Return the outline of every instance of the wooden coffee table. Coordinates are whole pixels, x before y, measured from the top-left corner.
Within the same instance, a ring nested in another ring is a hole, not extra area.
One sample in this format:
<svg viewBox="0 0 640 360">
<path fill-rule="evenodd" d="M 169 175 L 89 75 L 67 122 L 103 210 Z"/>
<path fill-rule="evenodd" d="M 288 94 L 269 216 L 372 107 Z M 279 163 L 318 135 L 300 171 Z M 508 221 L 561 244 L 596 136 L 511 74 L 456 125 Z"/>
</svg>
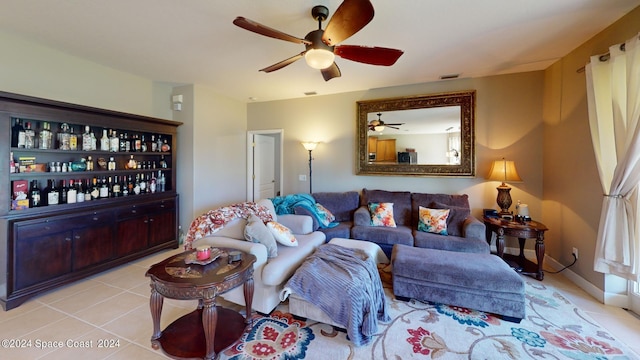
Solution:
<svg viewBox="0 0 640 360">
<path fill-rule="evenodd" d="M 544 234 L 548 229 L 544 224 L 534 221 L 524 221 L 524 222 L 505 220 L 506 219 L 483 217 L 486 228 L 486 241 L 491 245 L 491 233 L 495 232 L 497 236 L 496 244 L 498 256 L 506 260 L 510 260 L 510 256 L 504 254 L 504 236 L 510 236 L 517 237 L 519 241 L 519 254 L 514 260 L 519 265 L 516 270 L 525 275 L 530 275 L 541 281 L 544 279 L 543 266 L 545 251 Z M 536 240 L 535 247 L 537 265 L 532 263 L 524 257 L 524 245 L 527 238 L 532 238 Z"/>
<path fill-rule="evenodd" d="M 151 280 L 150 306 L 153 323 L 152 348 L 161 349 L 168 355 L 174 358 L 203 359 L 214 359 L 218 353 L 237 341 L 250 323 L 252 301 L 254 289 L 253 276 L 253 263 L 257 260 L 254 255 L 242 252 L 240 261 L 228 263 L 228 253 L 237 249 L 221 248 L 222 254 L 217 260 L 205 265 L 185 263 L 194 259 L 195 249 L 170 257 L 150 267 L 146 274 Z M 164 297 L 182 300 L 199 300 L 198 309 L 178 319 L 161 332 L 160 321 Z M 235 311 L 215 305 L 216 296 L 223 293 L 243 284 L 246 307 L 246 317 Z M 218 322 L 225 326 L 217 327 Z"/>
</svg>

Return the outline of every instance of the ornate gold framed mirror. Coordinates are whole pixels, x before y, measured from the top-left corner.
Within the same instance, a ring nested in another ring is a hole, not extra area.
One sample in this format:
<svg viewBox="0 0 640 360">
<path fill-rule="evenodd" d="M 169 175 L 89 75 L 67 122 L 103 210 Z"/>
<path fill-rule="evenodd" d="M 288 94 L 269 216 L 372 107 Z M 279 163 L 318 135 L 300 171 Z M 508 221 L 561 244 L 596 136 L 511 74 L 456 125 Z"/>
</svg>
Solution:
<svg viewBox="0 0 640 360">
<path fill-rule="evenodd" d="M 357 175 L 439 176 L 475 177 L 475 138 L 474 133 L 475 111 L 475 90 L 417 96 L 361 101 L 357 101 L 358 152 Z"/>
</svg>

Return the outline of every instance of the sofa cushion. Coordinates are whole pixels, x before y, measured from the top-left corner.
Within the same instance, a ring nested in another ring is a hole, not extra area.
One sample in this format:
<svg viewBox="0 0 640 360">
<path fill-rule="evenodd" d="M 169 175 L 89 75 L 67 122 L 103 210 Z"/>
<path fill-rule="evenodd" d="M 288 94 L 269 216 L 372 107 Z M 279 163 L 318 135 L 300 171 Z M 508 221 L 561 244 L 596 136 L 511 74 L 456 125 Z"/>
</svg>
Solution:
<svg viewBox="0 0 640 360">
<path fill-rule="evenodd" d="M 262 283 L 269 286 L 276 286 L 282 284 L 292 276 L 299 266 L 303 263 L 306 258 L 314 252 L 317 247 L 324 243 L 325 235 L 319 232 L 314 232 L 307 235 L 301 235 L 297 237 L 298 243 L 298 247 L 291 247 L 278 245 L 278 257 L 269 259 L 262 269 Z"/>
<path fill-rule="evenodd" d="M 413 233 L 414 242 L 413 246 L 420 248 L 426 248 L 459 252 L 474 253 L 490 253 L 490 248 L 487 242 L 481 239 L 460 237 L 456 236 L 444 236 L 437 234 L 414 230 Z"/>
<path fill-rule="evenodd" d="M 458 207 L 469 208 L 468 196 L 467 194 L 457 195 L 420 193 L 412 193 L 411 196 L 412 220 L 411 224 L 417 227 L 419 210 L 419 206 L 427 207 L 431 207 L 433 203 L 444 204 Z"/>
<path fill-rule="evenodd" d="M 326 236 L 326 242 L 334 238 L 349 238 L 351 234 L 351 228 L 353 223 L 350 221 L 340 222 L 337 226 L 330 228 L 321 228 L 317 231 L 323 232 Z"/>
<path fill-rule="evenodd" d="M 366 207 L 369 203 L 379 203 L 386 202 L 394 204 L 394 220 L 397 226 L 403 225 L 408 226 L 412 226 L 412 218 L 411 214 L 412 210 L 412 206 L 411 193 L 404 191 L 369 190 L 366 188 L 362 190 L 361 205 Z M 414 226 L 417 226 L 417 214 L 415 221 Z M 424 205 L 428 207 L 428 203 Z"/>
<path fill-rule="evenodd" d="M 251 241 L 255 243 L 260 243 L 264 245 L 267 249 L 268 258 L 277 257 L 277 246 L 276 241 L 271 232 L 259 217 L 251 213 L 248 222 L 244 230 L 244 236 L 246 240 Z"/>
<path fill-rule="evenodd" d="M 370 224 L 373 226 L 396 227 L 396 224 L 394 220 L 393 207 L 393 203 L 369 203 L 368 207 L 370 214 L 371 220 Z"/>
<path fill-rule="evenodd" d="M 419 220 L 417 228 L 418 231 L 434 233 L 441 235 L 448 235 L 447 230 L 447 219 L 449 215 L 450 211 L 449 209 L 435 209 L 427 208 L 420 206 L 419 209 Z"/>
<path fill-rule="evenodd" d="M 464 207 L 445 204 L 438 202 L 433 202 L 430 206 L 436 209 L 446 209 L 450 210 L 449 214 L 447 218 L 447 231 L 449 235 L 456 236 L 463 236 L 463 226 L 465 221 L 470 215 L 470 210 L 468 207 Z"/>
<path fill-rule="evenodd" d="M 210 235 L 216 237 L 227 237 L 235 239 L 241 240 L 245 239 L 244 232 L 245 227 L 247 223 L 247 220 L 243 218 L 235 218 L 224 225 L 224 227 Z"/>
<path fill-rule="evenodd" d="M 361 240 L 365 240 L 380 244 L 390 244 L 388 245 L 399 244 L 413 246 L 414 242 L 411 227 L 399 225 L 395 228 L 387 227 L 359 226 L 353 226 L 351 234 L 351 238 Z"/>
<path fill-rule="evenodd" d="M 330 211 L 335 217 L 335 221 L 341 222 L 348 221 L 352 221 L 353 214 L 360 205 L 360 196 L 358 192 L 354 191 L 349 191 L 345 192 L 318 192 L 312 194 L 317 203 L 321 204 Z"/>
<path fill-rule="evenodd" d="M 276 242 L 285 246 L 294 247 L 299 245 L 296 238 L 293 234 L 290 229 L 283 225 L 275 221 L 271 221 L 266 224 L 266 226 L 273 236 Z"/>
</svg>

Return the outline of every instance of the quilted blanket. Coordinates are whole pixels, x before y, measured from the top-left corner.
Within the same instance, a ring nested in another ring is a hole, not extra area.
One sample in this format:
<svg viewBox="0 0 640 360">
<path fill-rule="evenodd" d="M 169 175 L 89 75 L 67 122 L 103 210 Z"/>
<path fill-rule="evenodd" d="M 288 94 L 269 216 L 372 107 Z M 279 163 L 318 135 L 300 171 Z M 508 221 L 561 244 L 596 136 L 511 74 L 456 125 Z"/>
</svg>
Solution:
<svg viewBox="0 0 640 360">
<path fill-rule="evenodd" d="M 324 244 L 319 247 L 301 266 L 290 279 L 286 286 L 294 293 L 322 310 L 336 323 L 345 326 L 350 340 L 357 346 L 367 345 L 378 331 L 378 321 L 389 322 L 388 308 L 381 280 L 375 262 L 365 253 L 358 249 L 351 249 L 332 244 Z"/>
<path fill-rule="evenodd" d="M 196 240 L 210 235 L 218 231 L 231 221 L 237 218 L 242 218 L 246 219 L 253 213 L 265 222 L 274 220 L 269 211 L 266 207 L 259 205 L 254 202 L 245 202 L 231 205 L 208 211 L 193 220 L 185 237 L 184 245 L 184 249 L 188 250 L 192 249 L 192 243 Z"/>
</svg>

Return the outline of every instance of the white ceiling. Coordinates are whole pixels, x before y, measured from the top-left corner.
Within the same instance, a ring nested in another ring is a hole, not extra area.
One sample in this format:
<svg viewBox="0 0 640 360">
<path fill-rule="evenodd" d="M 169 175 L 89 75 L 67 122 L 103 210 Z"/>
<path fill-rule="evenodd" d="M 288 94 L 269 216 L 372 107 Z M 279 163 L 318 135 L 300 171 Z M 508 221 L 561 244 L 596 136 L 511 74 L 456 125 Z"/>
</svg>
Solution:
<svg viewBox="0 0 640 360">
<path fill-rule="evenodd" d="M 301 38 L 318 26 L 309 13 L 314 5 L 327 5 L 331 15 L 340 4 L 339 0 L 1 0 L 0 31 L 5 31 L 91 61 L 157 81 L 173 84 L 199 84 L 214 88 L 223 94 L 241 101 L 265 101 L 303 97 L 305 92 L 315 92 L 320 95 L 434 81 L 438 81 L 440 76 L 459 73 L 461 77 L 473 77 L 544 69 L 639 5 L 639 0 L 372 0 L 376 15 L 369 24 L 342 44 L 390 47 L 406 52 L 393 67 L 383 67 L 362 64 L 338 58 L 336 62 L 342 71 L 342 77 L 325 82 L 318 70 L 310 69 L 303 60 L 269 74 L 257 71 L 301 52 L 304 46 L 251 33 L 232 24 L 235 16 L 242 16 Z"/>
</svg>

